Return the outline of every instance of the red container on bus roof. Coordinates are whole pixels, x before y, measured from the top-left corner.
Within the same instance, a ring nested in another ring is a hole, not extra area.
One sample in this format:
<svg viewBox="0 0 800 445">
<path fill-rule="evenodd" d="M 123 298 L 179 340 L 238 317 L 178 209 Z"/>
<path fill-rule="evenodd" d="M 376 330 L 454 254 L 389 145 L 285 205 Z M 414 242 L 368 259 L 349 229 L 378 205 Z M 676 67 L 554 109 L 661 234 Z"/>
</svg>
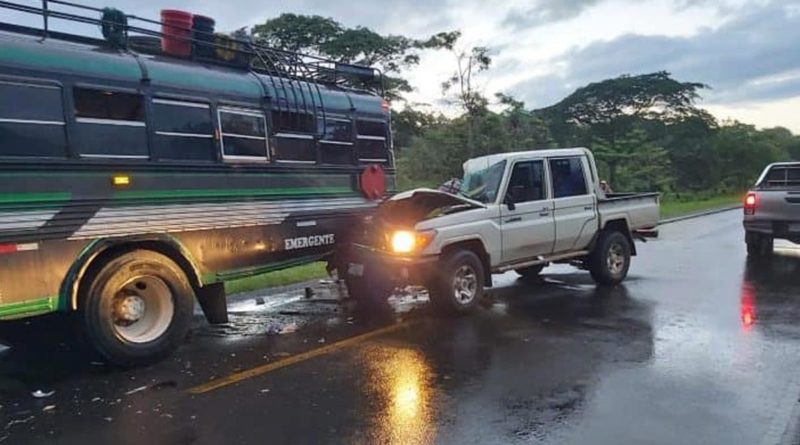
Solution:
<svg viewBox="0 0 800 445">
<path fill-rule="evenodd" d="M 192 34 L 193 15 L 185 11 L 165 9 L 161 11 L 162 33 L 162 38 L 161 43 L 163 51 L 168 54 L 183 57 L 191 56 L 192 44 L 191 40 Z"/>
</svg>

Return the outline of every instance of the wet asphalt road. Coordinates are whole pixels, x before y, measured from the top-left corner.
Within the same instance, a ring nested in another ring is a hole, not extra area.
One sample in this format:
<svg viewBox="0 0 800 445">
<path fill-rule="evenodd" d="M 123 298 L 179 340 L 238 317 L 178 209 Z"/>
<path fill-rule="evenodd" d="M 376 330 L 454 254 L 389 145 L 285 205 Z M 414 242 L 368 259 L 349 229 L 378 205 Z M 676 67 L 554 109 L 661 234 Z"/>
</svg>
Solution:
<svg viewBox="0 0 800 445">
<path fill-rule="evenodd" d="M 563 265 L 545 269 L 543 282 L 532 286 L 518 281 L 514 273 L 496 276 L 491 305 L 474 316 L 455 319 L 438 318 L 429 311 L 424 297 L 409 295 L 393 298 L 389 309 L 367 314 L 342 301 L 336 284 L 320 284 L 313 299 L 304 299 L 302 288 L 259 300 L 263 292 L 235 298 L 229 325 L 210 327 L 199 319 L 187 343 L 174 357 L 150 368 L 126 371 L 110 369 L 67 340 L 68 330 L 59 316 L 3 327 L 0 336 L 21 342 L 0 357 L 0 444 L 351 444 L 478 443 L 681 444 L 688 443 L 751 444 L 794 443 L 800 391 L 800 251 L 781 243 L 776 260 L 758 267 L 747 264 L 738 210 L 663 226 L 660 240 L 641 244 L 625 285 L 609 290 L 595 288 L 587 274 Z M 36 389 L 56 393 L 43 399 L 30 395 Z"/>
</svg>

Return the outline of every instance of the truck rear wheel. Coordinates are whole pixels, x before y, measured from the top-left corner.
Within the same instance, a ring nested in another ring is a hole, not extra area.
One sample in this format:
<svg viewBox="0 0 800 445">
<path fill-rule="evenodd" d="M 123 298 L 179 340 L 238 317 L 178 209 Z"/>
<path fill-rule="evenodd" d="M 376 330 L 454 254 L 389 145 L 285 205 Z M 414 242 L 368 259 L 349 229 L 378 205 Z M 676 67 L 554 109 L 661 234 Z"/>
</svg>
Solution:
<svg viewBox="0 0 800 445">
<path fill-rule="evenodd" d="M 482 262 L 476 254 L 468 250 L 461 250 L 453 253 L 445 258 L 439 273 L 433 278 L 429 290 L 431 301 L 437 310 L 451 314 L 461 314 L 473 311 L 479 304 L 483 297 L 485 273 Z"/>
<path fill-rule="evenodd" d="M 91 343 L 97 351 L 111 363 L 125 367 L 143 365 L 160 360 L 175 350 L 183 341 L 190 327 L 193 314 L 193 290 L 181 268 L 166 256 L 152 251 L 136 250 L 113 258 L 92 275 L 80 302 L 81 321 Z"/>
<path fill-rule="evenodd" d="M 594 248 L 588 258 L 588 268 L 592 277 L 598 284 L 607 285 L 616 285 L 623 281 L 627 275 L 630 264 L 631 254 L 631 248 L 629 239 L 622 233 L 615 231 L 605 231 L 601 232 Z"/>
<path fill-rule="evenodd" d="M 762 258 L 767 257 L 773 253 L 774 245 L 774 239 L 768 235 L 756 232 L 746 232 L 745 238 L 748 256 Z"/>
</svg>

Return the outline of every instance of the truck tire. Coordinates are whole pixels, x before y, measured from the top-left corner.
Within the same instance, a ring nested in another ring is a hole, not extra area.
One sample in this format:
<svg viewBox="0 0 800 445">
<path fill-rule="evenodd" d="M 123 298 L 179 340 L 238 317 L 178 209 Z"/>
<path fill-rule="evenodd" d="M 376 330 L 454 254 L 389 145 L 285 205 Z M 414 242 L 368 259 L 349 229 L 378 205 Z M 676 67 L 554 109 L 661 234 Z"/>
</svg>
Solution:
<svg viewBox="0 0 800 445">
<path fill-rule="evenodd" d="M 631 254 L 631 248 L 629 239 L 622 233 L 618 231 L 602 231 L 593 249 L 588 258 L 588 268 L 592 277 L 598 284 L 605 285 L 616 285 L 623 281 L 627 275 L 630 264 Z"/>
<path fill-rule="evenodd" d="M 772 255 L 774 247 L 774 238 L 768 235 L 756 232 L 746 232 L 745 237 L 747 248 L 747 255 L 754 258 L 764 258 Z"/>
<path fill-rule="evenodd" d="M 194 292 L 182 269 L 169 258 L 156 252 L 145 250 L 135 250 L 112 258 L 89 276 L 79 301 L 81 323 L 91 345 L 112 364 L 124 367 L 140 366 L 158 361 L 173 352 L 183 341 L 189 329 L 193 315 Z"/>
<path fill-rule="evenodd" d="M 483 265 L 480 259 L 474 252 L 467 250 L 460 250 L 454 252 L 443 259 L 440 270 L 435 276 L 429 286 L 429 291 L 431 302 L 438 311 L 448 314 L 465 314 L 474 310 L 480 303 L 484 294 L 484 285 L 485 273 Z"/>
<path fill-rule="evenodd" d="M 541 271 L 546 267 L 546 264 L 540 264 L 538 265 L 530 266 L 514 270 L 520 275 L 522 280 L 526 281 L 535 282 L 539 280 Z"/>
</svg>

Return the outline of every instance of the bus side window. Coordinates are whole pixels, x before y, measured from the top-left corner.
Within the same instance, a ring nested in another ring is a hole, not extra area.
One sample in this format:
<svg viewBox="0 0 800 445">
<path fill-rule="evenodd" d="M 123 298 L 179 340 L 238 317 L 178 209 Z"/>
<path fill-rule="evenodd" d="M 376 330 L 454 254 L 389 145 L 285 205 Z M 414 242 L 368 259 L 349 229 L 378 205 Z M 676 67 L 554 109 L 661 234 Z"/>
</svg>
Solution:
<svg viewBox="0 0 800 445">
<path fill-rule="evenodd" d="M 75 110 L 75 145 L 82 157 L 93 158 L 120 158 L 145 159 L 149 158 L 144 111 L 144 99 L 142 95 L 135 93 L 93 88 L 73 87 L 73 95 Z"/>
<path fill-rule="evenodd" d="M 314 119 L 312 114 L 303 112 L 272 110 L 272 123 L 275 131 L 272 152 L 274 159 L 279 162 L 311 164 L 316 163 L 317 159 L 316 143 L 314 137 Z"/>
<path fill-rule="evenodd" d="M 213 122 L 212 121 L 210 105 L 204 103 L 180 101 L 168 99 L 156 98 L 152 100 L 153 106 L 153 125 L 155 126 L 154 153 L 158 159 L 212 161 L 216 159 Z"/>
<path fill-rule="evenodd" d="M 375 120 L 359 119 L 356 124 L 357 132 L 357 155 L 360 162 L 365 163 L 381 163 L 388 164 L 390 161 L 388 142 L 388 126 L 386 122 L 381 120 Z"/>
<path fill-rule="evenodd" d="M 61 87 L 56 86 L 0 81 L 0 156 L 62 157 L 66 157 L 66 140 L 62 93 Z"/>
<path fill-rule="evenodd" d="M 221 134 L 221 143 L 223 159 L 227 160 L 264 162 L 268 160 L 268 149 L 266 131 L 266 118 L 261 110 L 230 107 L 220 107 L 218 111 Z"/>
<path fill-rule="evenodd" d="M 321 137 L 320 141 L 321 161 L 324 164 L 332 164 L 345 165 L 353 163 L 353 128 L 352 120 L 333 116 L 318 116 L 318 126 Z"/>
</svg>

